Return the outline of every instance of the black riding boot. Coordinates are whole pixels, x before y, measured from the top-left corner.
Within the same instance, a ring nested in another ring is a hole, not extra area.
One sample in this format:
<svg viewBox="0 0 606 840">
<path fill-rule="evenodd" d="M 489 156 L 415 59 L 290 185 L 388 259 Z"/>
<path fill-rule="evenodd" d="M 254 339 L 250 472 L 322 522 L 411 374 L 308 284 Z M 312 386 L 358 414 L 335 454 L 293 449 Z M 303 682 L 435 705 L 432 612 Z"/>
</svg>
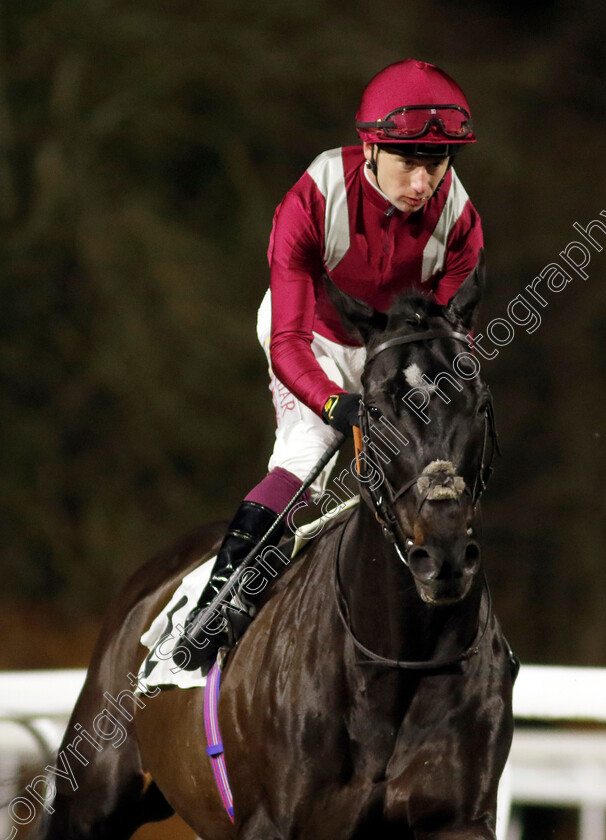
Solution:
<svg viewBox="0 0 606 840">
<path fill-rule="evenodd" d="M 230 619 L 230 628 L 212 633 L 205 633 L 203 628 L 192 634 L 188 629 L 205 608 L 206 609 L 248 554 L 260 541 L 277 517 L 275 512 L 256 502 L 243 501 L 230 524 L 217 556 L 210 579 L 202 593 L 195 608 L 189 614 L 186 621 L 186 631 L 179 641 L 178 647 L 187 649 L 191 654 L 190 661 L 183 666 L 184 670 L 194 670 L 200 667 L 205 675 L 215 662 L 219 648 L 228 644 L 234 645 L 253 618 L 244 608 L 241 612 L 224 608 Z M 277 544 L 283 531 L 282 525 L 258 549 Z M 253 599 L 247 594 L 245 598 L 241 598 L 244 607 L 248 609 L 253 606 Z M 214 630 L 218 621 L 214 619 L 209 622 L 209 627 Z"/>
</svg>

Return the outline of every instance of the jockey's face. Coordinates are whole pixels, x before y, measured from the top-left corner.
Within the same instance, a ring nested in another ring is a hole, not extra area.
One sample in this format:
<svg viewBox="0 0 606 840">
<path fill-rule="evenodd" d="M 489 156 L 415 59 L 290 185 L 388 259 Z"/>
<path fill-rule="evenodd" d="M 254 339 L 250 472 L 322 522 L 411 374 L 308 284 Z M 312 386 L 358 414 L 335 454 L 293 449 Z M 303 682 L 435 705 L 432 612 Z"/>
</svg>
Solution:
<svg viewBox="0 0 606 840">
<path fill-rule="evenodd" d="M 449 157 L 438 158 L 419 156 L 404 156 L 399 153 L 392 153 L 375 146 L 375 160 L 378 168 L 377 177 L 369 170 L 370 179 L 376 184 L 394 206 L 402 212 L 414 212 L 422 208 L 432 196 L 447 171 Z M 372 155 L 372 144 L 364 142 L 363 147 L 366 160 L 370 162 Z"/>
</svg>

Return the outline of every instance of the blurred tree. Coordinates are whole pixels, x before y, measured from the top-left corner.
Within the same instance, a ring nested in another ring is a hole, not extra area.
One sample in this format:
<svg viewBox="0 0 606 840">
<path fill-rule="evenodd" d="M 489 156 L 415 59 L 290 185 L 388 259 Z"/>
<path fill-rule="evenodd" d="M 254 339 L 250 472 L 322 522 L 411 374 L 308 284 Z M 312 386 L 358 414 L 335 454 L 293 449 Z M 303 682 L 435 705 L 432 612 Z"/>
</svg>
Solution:
<svg viewBox="0 0 606 840">
<path fill-rule="evenodd" d="M 460 80 L 472 103 L 479 142 L 456 163 L 485 224 L 490 280 L 483 322 L 504 315 L 507 304 L 574 236 L 572 221 L 586 223 L 604 208 L 603 128 L 606 9 L 594 1 L 523 4 L 430 0 L 423 4 L 308 1 L 290 4 L 228 0 L 211 6 L 184 0 L 33 0 L 0 6 L 0 201 L 3 304 L 0 313 L 0 378 L 3 396 L 2 512 L 3 562 L 10 593 L 51 597 L 69 609 L 103 611 L 109 596 L 146 555 L 198 522 L 226 516 L 264 470 L 273 430 L 264 358 L 254 335 L 255 310 L 267 284 L 265 253 L 274 206 L 319 151 L 354 141 L 353 114 L 364 83 L 382 67 L 409 54 L 436 62 Z M 498 608 L 515 645 L 526 659 L 605 663 L 606 633 L 599 610 L 605 594 L 603 489 L 604 383 L 604 255 L 595 253 L 587 282 L 578 279 L 548 303 L 541 328 L 529 337 L 522 330 L 485 370 L 495 392 L 504 455 L 486 502 L 486 541 Z"/>
</svg>

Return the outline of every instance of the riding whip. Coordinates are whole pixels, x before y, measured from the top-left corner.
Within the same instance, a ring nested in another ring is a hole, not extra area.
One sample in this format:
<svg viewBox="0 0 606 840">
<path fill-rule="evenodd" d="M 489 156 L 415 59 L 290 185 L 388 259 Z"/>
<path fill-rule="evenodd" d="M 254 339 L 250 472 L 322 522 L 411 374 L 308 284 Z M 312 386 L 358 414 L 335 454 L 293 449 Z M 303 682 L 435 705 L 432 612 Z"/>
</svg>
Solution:
<svg viewBox="0 0 606 840">
<path fill-rule="evenodd" d="M 331 443 L 307 476 L 301 486 L 254 548 L 249 552 L 211 602 L 194 621 L 191 626 L 185 629 L 188 637 L 195 638 L 205 626 L 208 620 L 215 617 L 215 613 L 220 605 L 224 605 L 227 599 L 231 598 L 238 581 L 241 569 L 245 567 L 251 568 L 255 566 L 254 560 L 260 548 L 282 523 L 305 492 L 322 472 L 331 459 L 339 450 L 347 438 L 341 433 L 337 431 L 335 440 Z"/>
</svg>

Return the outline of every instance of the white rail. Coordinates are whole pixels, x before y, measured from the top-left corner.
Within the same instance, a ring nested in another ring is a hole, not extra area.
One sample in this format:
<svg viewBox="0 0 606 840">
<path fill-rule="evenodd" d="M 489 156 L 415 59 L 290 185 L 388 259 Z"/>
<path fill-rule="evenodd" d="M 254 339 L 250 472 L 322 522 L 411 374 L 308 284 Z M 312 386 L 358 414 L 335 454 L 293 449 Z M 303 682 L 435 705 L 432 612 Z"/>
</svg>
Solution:
<svg viewBox="0 0 606 840">
<path fill-rule="evenodd" d="M 514 688 L 514 711 L 516 718 L 528 720 L 543 720 L 606 723 L 606 669 L 598 668 L 581 668 L 557 666 L 523 665 Z"/>
<path fill-rule="evenodd" d="M 514 713 L 517 721 L 526 725 L 516 729 L 509 760 L 500 790 L 500 825 L 499 840 L 521 840 L 523 835 L 519 815 L 513 806 L 530 805 L 573 807 L 579 810 L 578 840 L 606 840 L 606 731 L 598 726 L 606 723 L 606 669 L 547 666 L 522 666 L 514 691 Z M 531 723 L 548 722 L 560 728 L 537 728 Z M 578 725 L 597 724 L 593 731 L 581 730 Z"/>
<path fill-rule="evenodd" d="M 500 791 L 500 840 L 520 840 L 523 836 L 516 805 L 575 806 L 579 811 L 578 840 L 606 840 L 606 730 L 599 727 L 606 722 L 606 669 L 533 666 L 522 666 L 514 692 L 514 713 L 517 720 L 526 724 L 516 730 L 509 762 Z M 11 778 L 25 760 L 45 758 L 56 751 L 85 677 L 85 670 L 52 670 L 42 671 L 0 673 L 0 799 L 7 802 L 15 791 L 1 782 Z M 4 811 L 0 816 L 0 837 L 10 837 L 11 823 Z M 533 722 L 553 722 L 554 728 L 547 729 L 527 726 Z M 594 731 L 587 731 L 586 724 L 597 724 Z"/>
</svg>

